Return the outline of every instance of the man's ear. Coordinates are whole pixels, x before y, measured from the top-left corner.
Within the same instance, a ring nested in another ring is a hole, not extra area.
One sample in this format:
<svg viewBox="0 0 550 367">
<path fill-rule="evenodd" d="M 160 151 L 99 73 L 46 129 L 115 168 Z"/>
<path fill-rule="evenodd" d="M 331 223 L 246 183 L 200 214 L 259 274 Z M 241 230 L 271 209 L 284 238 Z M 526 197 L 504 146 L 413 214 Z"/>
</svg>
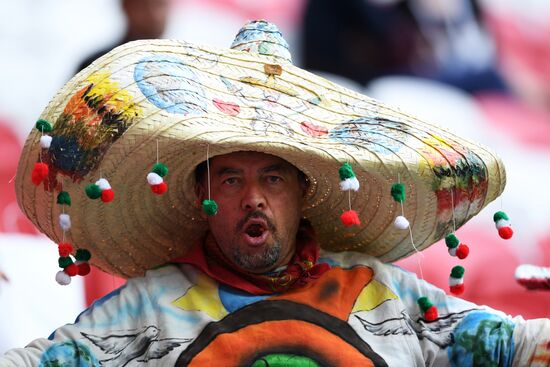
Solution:
<svg viewBox="0 0 550 367">
<path fill-rule="evenodd" d="M 206 215 L 202 209 L 202 202 L 205 200 L 206 196 L 206 191 L 203 184 L 199 183 L 195 183 L 195 193 L 197 200 L 196 204 L 201 213 L 201 217 L 206 220 L 208 216 Z"/>
</svg>

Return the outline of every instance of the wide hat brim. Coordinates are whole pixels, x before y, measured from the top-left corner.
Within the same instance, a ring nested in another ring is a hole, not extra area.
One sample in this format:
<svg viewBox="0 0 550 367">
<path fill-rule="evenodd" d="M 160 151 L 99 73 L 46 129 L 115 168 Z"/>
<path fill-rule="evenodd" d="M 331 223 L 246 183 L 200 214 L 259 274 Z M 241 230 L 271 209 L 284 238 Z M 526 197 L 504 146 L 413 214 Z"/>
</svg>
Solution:
<svg viewBox="0 0 550 367">
<path fill-rule="evenodd" d="M 296 166 L 307 175 L 311 183 L 304 216 L 312 222 L 322 248 L 333 251 L 355 250 L 392 262 L 426 248 L 466 222 L 502 192 L 506 180 L 502 161 L 486 148 L 457 136 L 445 129 L 428 123 L 305 71 L 280 58 L 227 49 L 219 49 L 170 40 L 133 41 L 115 49 L 70 80 L 52 100 L 40 117 L 53 125 L 51 148 L 43 149 L 40 145 L 41 132 L 35 129 L 26 141 L 19 164 L 16 182 L 17 199 L 22 210 L 39 229 L 55 242 L 67 241 L 92 253 L 91 263 L 107 272 L 124 277 L 142 275 L 145 271 L 184 254 L 208 230 L 194 191 L 194 170 L 206 157 L 207 148 L 211 156 L 238 151 L 257 151 L 279 156 Z M 146 177 L 158 160 L 170 169 L 164 180 L 170 189 L 162 196 L 151 192 Z M 115 193 L 114 201 L 107 203 L 86 197 L 85 186 L 106 177 Z M 338 169 L 346 162 L 351 163 L 360 184 L 359 191 L 340 191 Z M 50 166 L 49 176 L 36 187 L 30 179 L 33 166 L 41 160 Z M 350 205 L 361 217 L 361 226 L 344 227 L 338 218 Z M 405 185 L 407 195 L 402 207 L 390 195 L 391 185 L 399 181 Z M 395 217 L 402 214 L 409 220 L 411 232 L 393 227 Z M 63 234 L 58 221 L 60 213 L 70 213 L 71 229 Z M 59 205 L 56 198 L 60 191 L 67 191 L 72 199 L 72 206 Z"/>
</svg>

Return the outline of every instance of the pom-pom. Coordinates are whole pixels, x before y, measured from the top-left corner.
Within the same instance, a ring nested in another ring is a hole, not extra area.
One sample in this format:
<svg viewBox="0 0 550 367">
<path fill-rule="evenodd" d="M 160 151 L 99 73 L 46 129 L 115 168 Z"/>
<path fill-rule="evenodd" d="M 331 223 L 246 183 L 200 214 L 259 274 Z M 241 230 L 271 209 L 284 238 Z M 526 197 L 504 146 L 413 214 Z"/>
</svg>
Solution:
<svg viewBox="0 0 550 367">
<path fill-rule="evenodd" d="M 509 220 L 501 219 L 495 222 L 495 227 L 498 229 L 505 227 L 510 227 L 511 225 L 510 221 Z"/>
<path fill-rule="evenodd" d="M 95 184 L 103 191 L 106 190 L 111 189 L 111 185 L 109 184 L 108 180 L 104 178 L 99 178 L 101 179 L 97 180 Z"/>
<path fill-rule="evenodd" d="M 55 279 L 58 284 L 63 285 L 67 285 L 71 283 L 71 277 L 66 273 L 62 270 L 56 273 Z"/>
<path fill-rule="evenodd" d="M 403 216 L 397 216 L 394 221 L 394 226 L 398 229 L 399 229 L 403 230 L 408 228 L 409 226 L 409 221 Z"/>
<path fill-rule="evenodd" d="M 204 212 L 205 213 L 209 216 L 213 216 L 217 214 L 218 210 L 218 206 L 216 202 L 213 200 L 204 200 L 202 203 L 202 208 Z"/>
<path fill-rule="evenodd" d="M 36 122 L 35 126 L 38 131 L 45 133 L 50 132 L 53 130 L 52 126 L 48 121 L 41 119 L 40 119 Z"/>
<path fill-rule="evenodd" d="M 73 263 L 64 268 L 64 272 L 70 276 L 72 277 L 77 275 L 78 273 L 78 266 L 75 264 Z"/>
<path fill-rule="evenodd" d="M 435 321 L 438 317 L 438 311 L 436 307 L 434 306 L 433 306 L 429 308 L 424 312 L 424 319 L 429 322 Z"/>
<path fill-rule="evenodd" d="M 153 166 L 152 171 L 154 173 L 155 173 L 161 177 L 165 177 L 168 173 L 168 168 L 162 163 L 157 163 Z"/>
<path fill-rule="evenodd" d="M 421 310 L 424 315 L 424 319 L 429 322 L 436 320 L 438 316 L 438 312 L 436 307 L 433 304 L 427 297 L 423 296 L 424 297 L 419 297 L 417 300 L 417 304 L 418 304 Z"/>
<path fill-rule="evenodd" d="M 167 184 L 165 182 L 161 182 L 160 184 L 150 186 L 153 193 L 160 195 L 161 195 L 167 192 L 168 188 Z"/>
<path fill-rule="evenodd" d="M 350 164 L 346 162 L 340 167 L 339 171 L 340 181 L 343 181 L 347 179 L 355 177 L 355 173 L 354 173 L 352 168 Z"/>
<path fill-rule="evenodd" d="M 47 164 L 40 162 L 36 163 L 35 164 L 31 174 L 31 179 L 33 183 L 37 186 L 41 184 L 43 180 L 47 177 L 49 172 L 49 168 Z"/>
<path fill-rule="evenodd" d="M 101 197 L 101 188 L 96 184 L 90 184 L 86 186 L 85 191 L 87 196 L 91 199 L 97 199 Z"/>
<path fill-rule="evenodd" d="M 77 264 L 78 268 L 78 275 L 83 276 L 84 276 L 90 273 L 91 269 L 89 264 L 86 262 L 82 262 Z"/>
<path fill-rule="evenodd" d="M 499 236 L 504 239 L 510 239 L 513 235 L 513 231 L 511 227 L 503 227 L 498 229 Z"/>
<path fill-rule="evenodd" d="M 71 227 L 71 220 L 69 215 L 64 213 L 59 215 L 59 224 L 63 231 L 68 231 Z"/>
<path fill-rule="evenodd" d="M 357 192 L 360 186 L 359 182 L 356 177 L 351 177 L 353 178 L 348 178 L 340 182 L 340 188 L 343 192 L 344 191 L 352 190 Z"/>
<path fill-rule="evenodd" d="M 113 201 L 115 196 L 114 191 L 111 189 L 106 189 L 101 192 L 101 200 L 106 203 Z"/>
<path fill-rule="evenodd" d="M 465 287 L 463 283 L 455 285 L 449 287 L 450 292 L 455 295 L 460 295 L 464 293 Z"/>
<path fill-rule="evenodd" d="M 502 211 L 499 211 L 495 213 L 493 217 L 494 222 L 498 222 L 500 220 L 505 220 L 509 221 L 509 216 L 508 218 L 507 214 Z"/>
<path fill-rule="evenodd" d="M 469 248 L 468 246 L 464 244 L 460 244 L 456 249 L 456 256 L 460 259 L 464 259 L 468 256 L 469 252 Z"/>
<path fill-rule="evenodd" d="M 58 264 L 60 268 L 65 268 L 72 264 L 73 264 L 73 260 L 68 256 L 64 257 L 60 257 L 58 260 Z"/>
<path fill-rule="evenodd" d="M 457 237 L 452 233 L 445 237 L 445 242 L 448 248 L 455 248 L 459 245 L 459 241 Z"/>
<path fill-rule="evenodd" d="M 355 225 L 360 225 L 361 223 L 358 214 L 355 210 L 348 210 L 342 214 L 340 218 L 343 225 L 347 227 L 349 227 Z"/>
<path fill-rule="evenodd" d="M 41 148 L 45 149 L 49 149 L 51 145 L 52 137 L 48 135 L 42 135 L 40 139 L 40 144 Z"/>
<path fill-rule="evenodd" d="M 77 261 L 80 261 L 84 262 L 89 261 L 91 257 L 91 253 L 87 250 L 85 249 L 78 249 L 76 252 L 75 257 Z"/>
<path fill-rule="evenodd" d="M 457 279 L 462 278 L 463 278 L 465 271 L 464 267 L 457 265 L 458 266 L 454 266 L 451 271 L 451 275 L 450 276 Z"/>
<path fill-rule="evenodd" d="M 58 194 L 57 199 L 57 204 L 70 206 L 71 204 L 71 199 L 69 193 L 65 191 L 62 191 Z"/>
<path fill-rule="evenodd" d="M 164 182 L 163 178 L 161 176 L 154 172 L 150 172 L 147 176 L 147 181 L 149 185 L 158 185 Z"/>
<path fill-rule="evenodd" d="M 391 190 L 391 194 L 394 200 L 400 203 L 404 202 L 406 197 L 406 193 L 405 186 L 401 183 L 396 183 L 392 185 Z"/>
<path fill-rule="evenodd" d="M 69 243 L 60 243 L 58 244 L 58 248 L 59 256 L 62 257 L 68 257 L 73 250 L 73 246 Z"/>
</svg>

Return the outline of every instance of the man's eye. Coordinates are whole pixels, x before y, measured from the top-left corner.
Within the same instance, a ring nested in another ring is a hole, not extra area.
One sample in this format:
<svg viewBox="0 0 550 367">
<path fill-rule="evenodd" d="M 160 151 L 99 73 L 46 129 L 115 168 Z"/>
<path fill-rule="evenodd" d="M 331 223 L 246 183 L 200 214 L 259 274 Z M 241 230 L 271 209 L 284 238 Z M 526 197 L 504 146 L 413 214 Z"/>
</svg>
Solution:
<svg viewBox="0 0 550 367">
<path fill-rule="evenodd" d="M 237 184 L 238 181 L 237 178 L 233 177 L 231 177 L 226 179 L 222 182 L 225 184 L 229 185 L 233 185 Z"/>
<path fill-rule="evenodd" d="M 282 178 L 278 176 L 267 176 L 267 181 L 270 183 L 278 183 L 282 181 Z"/>
</svg>

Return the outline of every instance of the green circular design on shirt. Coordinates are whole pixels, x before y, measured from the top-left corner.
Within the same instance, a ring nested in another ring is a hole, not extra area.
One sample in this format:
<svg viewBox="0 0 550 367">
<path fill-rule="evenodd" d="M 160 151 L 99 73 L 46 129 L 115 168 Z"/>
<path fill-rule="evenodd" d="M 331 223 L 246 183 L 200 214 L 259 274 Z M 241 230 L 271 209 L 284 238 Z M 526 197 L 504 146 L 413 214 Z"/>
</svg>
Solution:
<svg viewBox="0 0 550 367">
<path fill-rule="evenodd" d="M 274 353 L 263 356 L 256 360 L 252 363 L 251 367 L 316 367 L 320 367 L 320 364 L 308 357 L 298 355 L 279 353 Z"/>
</svg>

